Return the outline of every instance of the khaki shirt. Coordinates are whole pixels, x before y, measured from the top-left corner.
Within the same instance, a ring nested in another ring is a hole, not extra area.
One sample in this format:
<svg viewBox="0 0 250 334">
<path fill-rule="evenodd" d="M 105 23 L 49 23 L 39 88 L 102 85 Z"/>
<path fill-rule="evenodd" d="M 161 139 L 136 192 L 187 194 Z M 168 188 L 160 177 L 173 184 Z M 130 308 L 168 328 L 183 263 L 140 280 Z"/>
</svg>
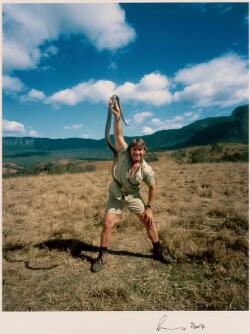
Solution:
<svg viewBox="0 0 250 334">
<path fill-rule="evenodd" d="M 110 193 L 117 199 L 121 199 L 124 193 L 130 194 L 135 196 L 139 196 L 140 188 L 140 184 L 143 180 L 146 185 L 150 186 L 154 184 L 155 180 L 154 179 L 154 173 L 152 169 L 144 159 L 142 161 L 138 170 L 135 175 L 131 176 L 130 175 L 131 164 L 130 157 L 128 153 L 127 148 L 123 148 L 125 149 L 119 152 L 119 153 L 115 170 L 115 176 L 117 180 L 122 186 L 122 188 L 113 180 L 109 188 Z"/>
</svg>

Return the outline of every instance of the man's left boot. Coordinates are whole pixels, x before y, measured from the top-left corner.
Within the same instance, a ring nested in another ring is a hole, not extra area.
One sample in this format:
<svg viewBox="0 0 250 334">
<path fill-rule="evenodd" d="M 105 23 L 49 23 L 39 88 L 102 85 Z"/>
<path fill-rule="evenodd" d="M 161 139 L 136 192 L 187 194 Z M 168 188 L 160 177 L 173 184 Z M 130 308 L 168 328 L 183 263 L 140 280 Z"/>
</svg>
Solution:
<svg viewBox="0 0 250 334">
<path fill-rule="evenodd" d="M 175 260 L 168 254 L 166 252 L 161 246 L 158 241 L 157 243 L 153 243 L 153 258 L 154 260 L 159 261 L 166 264 L 171 264 L 175 262 Z"/>
</svg>

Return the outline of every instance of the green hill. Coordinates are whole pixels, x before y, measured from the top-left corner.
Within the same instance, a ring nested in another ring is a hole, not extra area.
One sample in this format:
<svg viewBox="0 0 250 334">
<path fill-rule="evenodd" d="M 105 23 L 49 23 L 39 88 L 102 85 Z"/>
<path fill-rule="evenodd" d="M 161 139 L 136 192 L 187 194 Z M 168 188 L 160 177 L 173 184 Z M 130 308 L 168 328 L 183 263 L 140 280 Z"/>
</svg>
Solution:
<svg viewBox="0 0 250 334">
<path fill-rule="evenodd" d="M 248 143 L 248 105 L 245 105 L 235 108 L 230 116 L 214 117 L 204 119 L 196 121 L 180 129 L 172 130 L 163 130 L 148 136 L 143 137 L 149 148 L 168 149 L 178 148 L 191 146 L 212 144 L 220 142 L 227 142 Z"/>
</svg>

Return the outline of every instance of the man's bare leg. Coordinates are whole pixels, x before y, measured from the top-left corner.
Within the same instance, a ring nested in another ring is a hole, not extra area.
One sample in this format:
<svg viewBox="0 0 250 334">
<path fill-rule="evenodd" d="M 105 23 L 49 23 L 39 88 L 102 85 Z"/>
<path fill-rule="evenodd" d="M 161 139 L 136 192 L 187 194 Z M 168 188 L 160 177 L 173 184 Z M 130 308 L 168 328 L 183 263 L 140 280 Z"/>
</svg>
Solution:
<svg viewBox="0 0 250 334">
<path fill-rule="evenodd" d="M 103 227 L 101 235 L 101 246 L 104 247 L 109 247 L 111 238 L 112 230 L 114 224 L 120 220 L 120 215 L 113 213 L 108 212 L 105 216 L 103 222 Z"/>
<path fill-rule="evenodd" d="M 107 255 L 107 251 L 110 244 L 112 229 L 115 223 L 119 221 L 120 217 L 120 215 L 113 213 L 108 212 L 105 216 L 103 222 L 103 226 L 101 236 L 101 245 L 100 245 L 98 258 L 96 260 L 92 265 L 92 270 L 93 272 L 97 272 L 101 270 L 106 261 Z"/>
<path fill-rule="evenodd" d="M 153 219 L 151 224 L 147 224 L 144 220 L 142 215 L 138 214 L 137 215 L 139 219 L 144 225 L 146 229 L 148 236 L 152 243 L 158 242 L 159 240 L 159 238 L 157 228 L 155 223 Z"/>
</svg>

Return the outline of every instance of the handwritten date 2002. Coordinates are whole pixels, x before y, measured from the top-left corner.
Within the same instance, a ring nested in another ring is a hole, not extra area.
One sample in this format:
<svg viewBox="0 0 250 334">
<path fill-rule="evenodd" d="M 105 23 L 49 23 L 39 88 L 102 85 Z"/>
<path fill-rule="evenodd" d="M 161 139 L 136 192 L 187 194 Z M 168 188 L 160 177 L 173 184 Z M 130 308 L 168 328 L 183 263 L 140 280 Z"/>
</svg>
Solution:
<svg viewBox="0 0 250 334">
<path fill-rule="evenodd" d="M 204 330 L 205 329 L 205 325 L 203 324 L 197 324 L 193 322 L 190 323 L 189 326 L 185 327 L 184 326 L 174 327 L 166 327 L 166 325 L 167 315 L 163 315 L 160 319 L 158 323 L 157 329 L 158 333 L 161 330 L 165 330 L 174 331 L 178 330 L 185 331 L 189 328 L 195 330 L 200 329 Z"/>
</svg>

